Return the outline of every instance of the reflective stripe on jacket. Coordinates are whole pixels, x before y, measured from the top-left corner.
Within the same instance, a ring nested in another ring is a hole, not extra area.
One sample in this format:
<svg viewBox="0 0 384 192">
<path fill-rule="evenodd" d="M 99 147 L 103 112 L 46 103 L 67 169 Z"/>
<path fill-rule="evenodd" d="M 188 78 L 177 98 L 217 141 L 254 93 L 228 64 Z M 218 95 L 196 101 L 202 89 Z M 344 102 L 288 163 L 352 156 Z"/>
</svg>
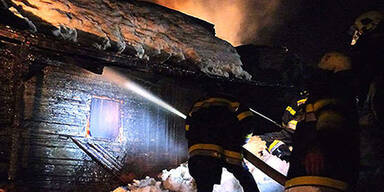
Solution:
<svg viewBox="0 0 384 192">
<path fill-rule="evenodd" d="M 228 163 L 237 165 L 241 165 L 243 162 L 243 155 L 239 152 L 228 150 L 224 150 L 221 146 L 213 144 L 195 144 L 188 148 L 189 156 L 191 157 L 196 155 L 209 156 L 217 158 L 222 158 Z"/>
<path fill-rule="evenodd" d="M 348 184 L 342 181 L 326 177 L 314 176 L 300 176 L 302 177 L 297 177 L 286 181 L 285 185 L 285 189 L 287 189 L 302 186 L 318 186 L 335 189 L 339 191 L 347 191 L 348 187 Z"/>
</svg>

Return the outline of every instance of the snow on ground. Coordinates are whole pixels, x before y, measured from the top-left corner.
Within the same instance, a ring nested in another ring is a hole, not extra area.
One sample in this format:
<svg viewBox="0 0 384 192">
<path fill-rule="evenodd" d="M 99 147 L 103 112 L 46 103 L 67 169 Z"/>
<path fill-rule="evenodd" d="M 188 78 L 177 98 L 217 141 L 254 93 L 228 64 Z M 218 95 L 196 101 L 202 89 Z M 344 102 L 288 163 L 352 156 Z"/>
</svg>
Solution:
<svg viewBox="0 0 384 192">
<path fill-rule="evenodd" d="M 185 192 L 196 192 L 196 186 L 193 179 L 188 171 L 188 163 L 183 163 L 177 168 L 169 170 L 163 170 L 158 179 L 151 178 L 147 177 L 141 180 L 134 180 L 134 183 L 124 187 L 119 187 L 112 192 Z M 264 145 L 259 145 L 260 139 L 253 139 L 244 147 L 256 154 L 255 151 L 258 151 L 257 155 L 265 162 L 269 165 L 283 174 L 286 175 L 289 167 L 289 164 L 270 154 L 262 147 Z M 270 178 L 250 163 L 246 161 L 247 166 L 254 177 L 261 192 L 283 192 L 285 188 Z M 213 192 L 243 192 L 243 190 L 239 183 L 230 172 L 223 168 L 223 171 L 220 185 L 215 185 Z"/>
</svg>

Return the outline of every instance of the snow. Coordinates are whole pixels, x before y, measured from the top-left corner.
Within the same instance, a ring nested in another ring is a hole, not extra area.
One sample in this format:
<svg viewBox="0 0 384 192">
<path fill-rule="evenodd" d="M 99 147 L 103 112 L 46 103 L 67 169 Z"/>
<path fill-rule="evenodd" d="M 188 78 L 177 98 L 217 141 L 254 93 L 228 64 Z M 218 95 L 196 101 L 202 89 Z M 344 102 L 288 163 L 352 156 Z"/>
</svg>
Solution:
<svg viewBox="0 0 384 192">
<path fill-rule="evenodd" d="M 196 187 L 192 177 L 189 173 L 188 171 L 188 167 L 187 163 L 184 163 L 175 169 L 171 169 L 170 171 L 164 170 L 162 172 L 161 176 L 160 176 L 163 183 L 164 188 L 173 191 L 178 191 L 183 192 L 194 191 Z"/>
<path fill-rule="evenodd" d="M 188 171 L 188 166 L 187 162 L 182 164 L 178 167 L 170 170 L 163 170 L 159 177 L 157 179 L 147 177 L 141 180 L 134 180 L 134 183 L 124 187 L 119 187 L 112 192 L 190 192 L 196 192 L 196 186 L 194 181 Z M 272 155 L 265 150 L 265 142 L 263 142 L 257 137 L 252 137 L 248 143 L 244 147 L 252 152 L 273 168 L 285 175 L 287 174 L 289 166 L 290 164 Z M 284 191 L 284 187 L 277 183 L 254 166 L 249 162 L 245 160 L 245 161 L 257 184 L 261 192 L 280 192 Z M 229 172 L 224 167 L 220 185 L 215 185 L 213 192 L 243 192 L 243 190 L 237 179 Z"/>
<path fill-rule="evenodd" d="M 235 49 L 231 44 L 214 36 L 210 27 L 206 27 L 208 24 L 176 11 L 142 2 L 103 0 L 94 0 L 90 1 L 76 0 L 11 0 L 12 6 L 16 8 L 21 13 L 26 14 L 21 16 L 26 19 L 30 19 L 37 27 L 37 31 L 41 33 L 47 33 L 44 31 L 39 31 L 39 26 L 48 24 L 55 28 L 51 33 L 58 38 L 66 40 L 82 46 L 86 46 L 105 51 L 113 51 L 117 54 L 123 54 L 125 50 L 136 50 L 135 56 L 141 59 L 163 63 L 170 60 L 173 62 L 182 62 L 198 66 L 202 72 L 209 74 L 227 77 L 233 76 L 242 79 L 252 79 L 251 75 L 242 69 L 242 64 L 240 58 Z M 90 34 L 100 37 L 89 42 L 89 37 L 85 34 Z M 157 61 L 154 59 L 165 58 L 167 60 Z"/>
<path fill-rule="evenodd" d="M 33 33 L 37 32 L 37 28 L 36 27 L 33 23 L 33 22 L 28 19 L 29 18 L 22 16 L 14 7 L 10 7 L 9 9 L 6 3 L 3 0 L 2 3 L 4 8 L 8 8 L 8 9 L 10 11 L 15 15 L 22 19 L 27 23 L 29 27 L 29 31 L 33 32 Z"/>
<path fill-rule="evenodd" d="M 279 192 L 284 191 L 284 187 L 280 185 L 280 184 L 273 180 L 258 169 L 254 166 L 252 165 L 248 162 L 247 164 L 250 169 L 251 172 L 256 181 L 261 192 Z M 281 173 L 285 175 L 287 174 L 289 166 L 289 163 L 278 158 L 277 157 L 270 154 L 265 150 L 263 150 L 263 156 L 262 160 L 275 169 Z"/>
<path fill-rule="evenodd" d="M 52 32 L 54 36 L 63 38 L 65 40 L 74 41 L 72 42 L 77 42 L 77 33 L 76 29 L 72 29 L 65 26 L 60 25 L 58 29 L 52 31 Z"/>
</svg>

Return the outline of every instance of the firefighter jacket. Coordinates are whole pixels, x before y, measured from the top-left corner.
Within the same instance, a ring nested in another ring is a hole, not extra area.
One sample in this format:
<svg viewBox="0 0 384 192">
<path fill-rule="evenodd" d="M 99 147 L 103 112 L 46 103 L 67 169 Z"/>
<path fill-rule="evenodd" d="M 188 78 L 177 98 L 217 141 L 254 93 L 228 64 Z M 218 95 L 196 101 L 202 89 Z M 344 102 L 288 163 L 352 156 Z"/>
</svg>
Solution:
<svg viewBox="0 0 384 192">
<path fill-rule="evenodd" d="M 292 130 L 293 133 L 296 128 L 297 123 L 303 119 L 304 111 L 304 105 L 306 102 L 309 96 L 308 91 L 303 91 L 298 94 L 297 95 L 290 104 L 286 107 L 282 117 L 282 125 L 287 128 Z"/>
<path fill-rule="evenodd" d="M 359 156 L 359 132 L 357 118 L 356 104 L 353 92 L 353 87 L 351 83 L 353 79 L 351 71 L 343 71 L 335 74 L 325 72 L 313 80 L 309 98 L 305 106 L 305 117 L 303 121 L 299 122 L 293 138 L 293 150 L 290 161 L 290 167 L 288 173 L 288 180 L 286 184 L 286 188 L 292 187 L 296 185 L 319 185 L 337 189 L 341 191 L 345 191 L 348 185 L 353 185 L 356 181 L 358 172 Z M 323 158 L 323 166 L 317 175 L 310 175 L 306 169 L 306 156 L 311 153 L 320 153 Z"/>
<path fill-rule="evenodd" d="M 358 83 L 359 87 L 358 92 L 359 106 L 362 113 L 370 112 L 375 118 L 381 126 L 383 126 L 384 118 L 384 71 L 382 66 L 383 64 L 384 56 L 383 51 L 384 53 L 384 21 L 382 20 L 375 30 L 369 33 L 364 34 L 358 41 L 356 45 L 352 48 L 352 58 L 354 62 L 354 68 L 357 73 L 358 78 Z"/>
<path fill-rule="evenodd" d="M 234 98 L 230 96 L 219 94 L 213 94 L 200 99 L 194 103 L 187 117 L 185 128 L 186 137 L 188 141 L 189 153 L 190 156 L 195 154 L 213 156 L 229 156 L 242 161 L 241 149 L 245 142 L 246 136 L 253 133 L 253 129 L 255 126 L 254 115 L 245 104 L 240 102 Z"/>
<path fill-rule="evenodd" d="M 260 136 L 262 140 L 266 141 L 266 147 L 269 152 L 273 154 L 276 150 L 283 147 L 286 154 L 276 154 L 280 157 L 285 156 L 289 156 L 290 152 L 288 147 L 292 145 L 292 140 L 294 132 L 296 129 L 297 123 L 303 119 L 304 115 L 304 107 L 308 97 L 308 91 L 302 91 L 296 94 L 290 103 L 285 109 L 282 118 L 282 126 L 285 128 L 280 131 L 276 132 L 271 132 Z M 285 149 L 286 147 L 288 150 Z"/>
</svg>

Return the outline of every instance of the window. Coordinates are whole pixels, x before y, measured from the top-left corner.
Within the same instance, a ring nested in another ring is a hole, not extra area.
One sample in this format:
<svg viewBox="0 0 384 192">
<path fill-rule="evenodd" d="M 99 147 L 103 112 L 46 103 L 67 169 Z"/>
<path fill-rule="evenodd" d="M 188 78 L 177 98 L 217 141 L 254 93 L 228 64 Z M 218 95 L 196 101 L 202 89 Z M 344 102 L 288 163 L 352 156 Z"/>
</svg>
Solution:
<svg viewBox="0 0 384 192">
<path fill-rule="evenodd" d="M 106 98 L 100 98 L 94 97 L 96 98 L 92 98 L 91 105 L 90 109 L 91 109 L 89 121 L 89 133 L 87 130 L 87 134 L 92 137 L 99 138 L 114 140 L 119 136 L 120 126 L 121 122 L 120 121 L 121 114 L 120 113 L 120 102 L 116 101 Z"/>
</svg>

